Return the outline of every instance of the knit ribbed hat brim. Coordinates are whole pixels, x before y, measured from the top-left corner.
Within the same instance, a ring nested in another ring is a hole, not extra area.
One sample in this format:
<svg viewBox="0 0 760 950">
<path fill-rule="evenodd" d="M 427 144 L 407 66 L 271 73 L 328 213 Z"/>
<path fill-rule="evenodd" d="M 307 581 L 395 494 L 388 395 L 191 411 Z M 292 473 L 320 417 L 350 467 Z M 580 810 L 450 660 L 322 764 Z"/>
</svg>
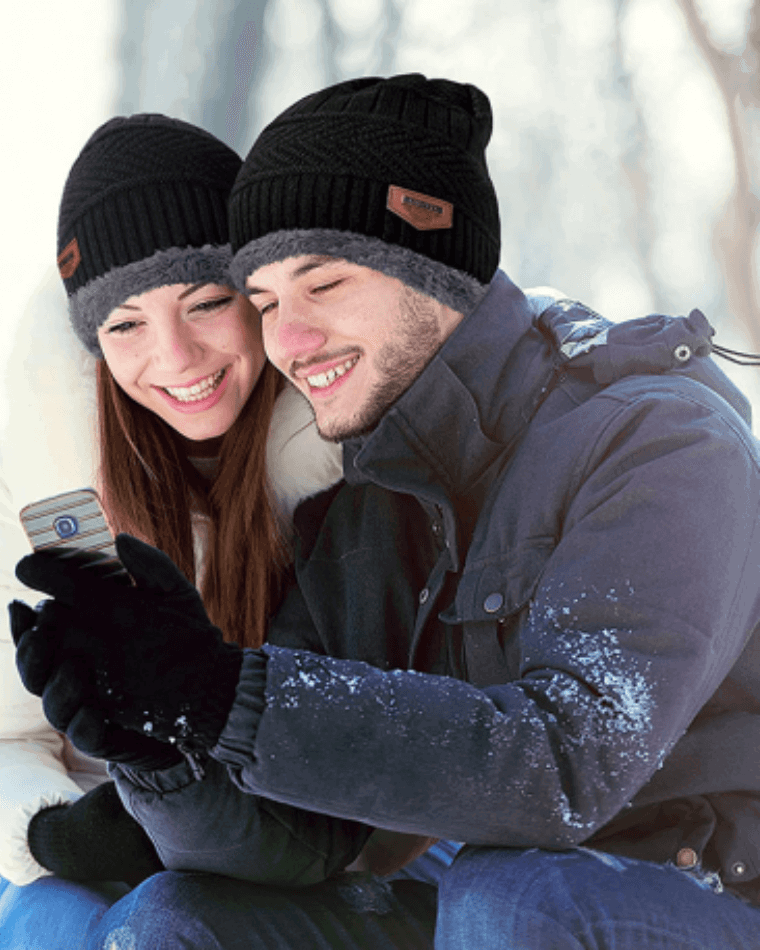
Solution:
<svg viewBox="0 0 760 950">
<path fill-rule="evenodd" d="M 297 256 L 318 254 L 341 259 L 381 272 L 442 303 L 461 313 L 469 313 L 480 302 L 488 287 L 467 274 L 401 246 L 389 244 L 381 240 L 350 232 L 314 229 L 310 230 L 284 230 L 271 233 L 250 242 L 238 251 L 229 270 L 235 287 L 243 294 L 247 293 L 246 281 L 249 275 L 269 264 Z"/>
</svg>

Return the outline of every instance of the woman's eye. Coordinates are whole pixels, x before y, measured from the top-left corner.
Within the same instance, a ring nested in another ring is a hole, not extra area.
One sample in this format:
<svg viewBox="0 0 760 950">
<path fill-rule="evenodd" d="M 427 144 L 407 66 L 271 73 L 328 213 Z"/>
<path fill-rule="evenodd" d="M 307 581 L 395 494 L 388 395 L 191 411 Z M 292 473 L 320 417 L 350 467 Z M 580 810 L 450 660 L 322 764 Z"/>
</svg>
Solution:
<svg viewBox="0 0 760 950">
<path fill-rule="evenodd" d="M 129 332 L 133 329 L 138 326 L 138 322 L 133 320 L 129 320 L 109 325 L 106 329 L 105 332 L 109 334 L 117 334 L 121 335 Z"/>
<path fill-rule="evenodd" d="M 277 306 L 275 301 L 267 303 L 258 303 L 252 302 L 262 317 L 266 314 L 270 312 Z"/>
</svg>

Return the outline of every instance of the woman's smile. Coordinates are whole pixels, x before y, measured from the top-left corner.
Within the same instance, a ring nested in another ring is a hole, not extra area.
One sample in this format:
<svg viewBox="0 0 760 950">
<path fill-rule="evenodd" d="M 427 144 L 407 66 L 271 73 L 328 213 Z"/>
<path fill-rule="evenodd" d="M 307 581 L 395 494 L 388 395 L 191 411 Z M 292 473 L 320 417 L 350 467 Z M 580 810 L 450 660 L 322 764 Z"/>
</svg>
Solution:
<svg viewBox="0 0 760 950">
<path fill-rule="evenodd" d="M 265 361 L 258 313 L 244 297 L 221 285 L 205 284 L 190 286 L 180 284 L 160 287 L 129 299 L 112 313 L 99 330 L 99 341 L 110 370 L 118 384 L 134 400 L 152 411 L 186 438 L 196 441 L 217 437 L 226 433 L 236 420 L 257 382 Z"/>
</svg>

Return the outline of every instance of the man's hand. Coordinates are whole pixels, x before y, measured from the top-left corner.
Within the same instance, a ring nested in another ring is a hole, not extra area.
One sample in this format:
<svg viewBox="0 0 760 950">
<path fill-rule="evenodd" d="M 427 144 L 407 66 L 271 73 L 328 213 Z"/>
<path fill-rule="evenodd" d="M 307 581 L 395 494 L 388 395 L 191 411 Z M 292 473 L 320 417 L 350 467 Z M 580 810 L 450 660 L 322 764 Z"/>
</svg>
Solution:
<svg viewBox="0 0 760 950">
<path fill-rule="evenodd" d="M 95 576 L 79 567 L 76 557 L 63 558 L 42 550 L 20 560 L 15 573 L 22 582 L 53 597 L 35 612 L 12 604 L 12 628 L 18 645 L 17 662 L 24 685 L 42 698 L 46 716 L 55 728 L 66 733 L 80 750 L 96 754 L 115 739 L 126 742 L 125 730 L 142 733 L 141 740 L 148 738 L 197 751 L 211 749 L 220 734 L 232 704 L 242 661 L 242 650 L 223 641 L 221 631 L 209 621 L 198 593 L 164 553 L 123 533 L 116 538 L 118 556 L 134 580 L 134 588 Z"/>
</svg>

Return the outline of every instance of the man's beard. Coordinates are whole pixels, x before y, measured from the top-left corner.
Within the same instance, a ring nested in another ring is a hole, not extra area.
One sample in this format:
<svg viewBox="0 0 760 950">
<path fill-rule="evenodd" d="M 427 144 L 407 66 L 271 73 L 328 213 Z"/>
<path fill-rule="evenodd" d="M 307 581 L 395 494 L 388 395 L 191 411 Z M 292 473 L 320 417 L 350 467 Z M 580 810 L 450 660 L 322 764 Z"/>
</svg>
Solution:
<svg viewBox="0 0 760 950">
<path fill-rule="evenodd" d="M 442 337 L 438 302 L 404 286 L 404 297 L 399 301 L 398 334 L 396 339 L 384 345 L 374 359 L 379 378 L 356 413 L 347 419 L 330 420 L 322 426 L 317 418 L 317 427 L 322 438 L 328 441 L 339 442 L 366 434 L 374 429 L 388 409 L 411 385 L 442 345 Z"/>
</svg>

